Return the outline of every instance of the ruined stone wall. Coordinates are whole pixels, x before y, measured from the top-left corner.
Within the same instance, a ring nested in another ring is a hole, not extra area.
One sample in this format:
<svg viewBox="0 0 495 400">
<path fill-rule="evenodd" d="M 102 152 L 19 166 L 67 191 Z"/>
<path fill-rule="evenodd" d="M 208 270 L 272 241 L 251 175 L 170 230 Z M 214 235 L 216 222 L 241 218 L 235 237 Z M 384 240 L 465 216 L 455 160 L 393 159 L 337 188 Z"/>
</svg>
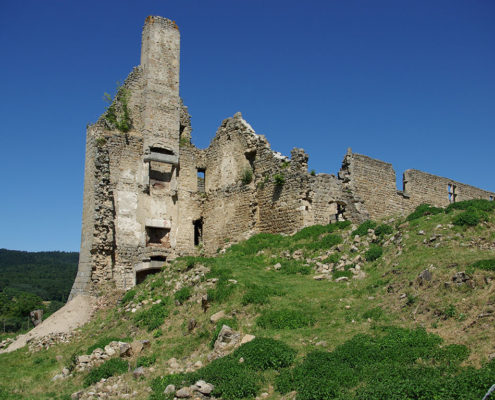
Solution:
<svg viewBox="0 0 495 400">
<path fill-rule="evenodd" d="M 128 112 L 131 124 L 127 131 L 105 114 L 87 130 L 83 216 L 79 269 L 71 294 L 86 293 L 98 294 L 110 288 L 128 289 L 137 283 L 138 274 L 161 267 L 164 261 L 183 255 L 213 254 L 228 242 L 237 242 L 259 232 L 290 234 L 306 226 L 345 220 L 360 222 L 366 219 L 411 212 L 417 205 L 425 202 L 440 206 L 470 198 L 489 198 L 495 194 L 453 181 L 414 170 L 405 171 L 405 192 L 397 191 L 395 172 L 390 164 L 348 151 L 338 176 L 324 174 L 312 175 L 308 173 L 308 155 L 301 149 L 293 148 L 290 158 L 273 151 L 265 137 L 257 134 L 239 113 L 223 121 L 208 149 L 198 149 L 191 144 L 191 118 L 179 95 L 179 70 L 180 34 L 174 22 L 160 17 L 147 17 L 143 31 L 141 64 L 132 71 L 111 106 L 118 118 Z M 198 180 L 198 170 L 205 173 L 204 181 Z"/>
<path fill-rule="evenodd" d="M 308 197 L 310 200 L 310 209 L 312 218 L 304 224 L 307 225 L 313 225 L 318 224 L 325 225 L 329 223 L 333 223 L 339 220 L 349 220 L 359 222 L 366 220 L 369 216 L 364 206 L 364 202 L 353 193 L 348 192 L 348 189 L 343 187 L 343 182 L 333 175 L 325 174 L 321 173 L 314 177 L 311 177 L 311 191 Z"/>
<path fill-rule="evenodd" d="M 446 178 L 440 177 L 417 170 L 407 170 L 404 174 L 404 191 L 398 191 L 396 187 L 396 177 L 395 172 L 391 164 L 362 155 L 349 152 L 344 159 L 339 175 L 344 185 L 342 190 L 351 192 L 363 200 L 364 208 L 372 219 L 377 219 L 392 215 L 406 215 L 413 211 L 418 205 L 426 203 L 441 207 L 445 207 L 452 202 L 480 198 L 489 200 L 495 197 L 495 193 L 486 191 Z"/>
<path fill-rule="evenodd" d="M 437 206 L 446 207 L 450 202 L 474 199 L 484 199 L 489 200 L 495 198 L 495 193 L 487 191 L 446 178 L 440 177 L 417 170 L 409 169 L 404 172 L 404 192 L 408 195 L 413 206 L 415 207 L 420 204 L 427 203 Z"/>
<path fill-rule="evenodd" d="M 87 131 L 86 143 L 85 162 L 84 190 L 83 199 L 82 231 L 78 270 L 75 281 L 70 294 L 70 298 L 78 294 L 87 293 L 89 289 L 91 279 L 92 263 L 92 257 L 91 252 L 93 244 L 93 237 L 95 218 L 95 198 L 94 194 L 95 190 L 95 167 L 96 147 L 94 143 L 94 136 L 89 128 Z"/>
</svg>

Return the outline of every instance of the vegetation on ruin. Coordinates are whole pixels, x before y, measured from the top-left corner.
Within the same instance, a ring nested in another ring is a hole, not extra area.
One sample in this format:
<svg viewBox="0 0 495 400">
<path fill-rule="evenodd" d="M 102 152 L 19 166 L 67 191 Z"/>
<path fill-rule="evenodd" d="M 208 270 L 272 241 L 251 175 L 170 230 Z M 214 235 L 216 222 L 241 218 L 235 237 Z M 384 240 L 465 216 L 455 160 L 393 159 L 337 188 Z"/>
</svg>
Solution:
<svg viewBox="0 0 495 400">
<path fill-rule="evenodd" d="M 88 382 L 111 373 L 122 377 L 139 400 L 174 398 L 162 392 L 171 383 L 180 388 L 202 379 L 214 385 L 214 396 L 227 400 L 265 396 L 269 399 L 293 398 L 297 400 L 318 399 L 419 399 L 423 400 L 480 399 L 495 381 L 495 362 L 492 357 L 495 333 L 495 210 L 483 209 L 470 203 L 436 213 L 430 207 L 421 209 L 417 218 L 389 218 L 383 221 L 369 221 L 362 225 L 345 222 L 305 228 L 293 235 L 260 234 L 235 244 L 230 243 L 215 257 L 182 257 L 121 296 L 116 304 L 100 310 L 92 321 L 82 328 L 77 340 L 32 353 L 26 348 L 0 356 L 0 399 L 67 399 Z M 120 367 L 105 367 L 88 372 L 74 372 L 72 377 L 51 383 L 51 378 L 65 366 L 73 365 L 74 356 L 85 354 L 96 345 L 104 347 L 108 340 L 127 337 L 126 341 L 148 339 L 152 345 L 142 353 L 119 361 Z M 208 357 L 224 324 L 243 334 L 252 334 L 257 338 L 224 357 L 208 362 Z M 487 219 L 481 219 L 476 226 L 454 224 L 454 220 L 471 207 L 486 212 Z M 131 369 L 142 365 L 146 371 L 143 377 L 135 380 Z M 327 278 L 318 277 L 321 264 L 333 266 Z M 181 371 L 171 371 L 168 362 L 173 356 L 181 366 Z M 203 366 L 187 373 L 185 366 L 201 360 Z M 211 315 L 223 310 L 225 316 L 214 323 L 210 322 Z M 201 299 L 207 292 L 209 300 L 206 311 L 202 308 Z M 193 317 L 196 323 L 193 327 L 188 323 Z"/>
<path fill-rule="evenodd" d="M 251 183 L 253 179 L 253 172 L 251 168 L 245 168 L 242 172 L 241 178 L 241 182 L 243 185 L 247 185 Z"/>
<path fill-rule="evenodd" d="M 130 90 L 117 83 L 117 94 L 113 97 L 108 93 L 104 92 L 104 99 L 107 103 L 106 110 L 104 117 L 111 128 L 115 128 L 124 133 L 126 133 L 131 129 L 132 123 L 128 103 L 130 96 Z"/>
<path fill-rule="evenodd" d="M 282 174 L 281 174 L 278 173 L 273 176 L 273 182 L 274 182 L 276 186 L 283 186 L 285 183 L 285 176 Z"/>
</svg>

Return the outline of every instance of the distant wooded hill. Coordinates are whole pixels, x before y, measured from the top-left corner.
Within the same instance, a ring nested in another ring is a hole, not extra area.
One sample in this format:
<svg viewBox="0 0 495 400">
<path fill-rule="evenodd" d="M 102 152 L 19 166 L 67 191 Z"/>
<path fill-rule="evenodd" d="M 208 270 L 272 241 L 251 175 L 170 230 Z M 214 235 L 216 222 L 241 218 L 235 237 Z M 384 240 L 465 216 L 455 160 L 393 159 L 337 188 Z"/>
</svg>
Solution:
<svg viewBox="0 0 495 400">
<path fill-rule="evenodd" d="M 62 252 L 58 251 L 44 252 L 31 252 L 0 249 L 0 292 L 17 291 L 32 293 L 40 297 L 44 300 L 53 300 L 62 302 L 66 301 L 75 278 L 77 270 L 79 252 Z"/>
</svg>

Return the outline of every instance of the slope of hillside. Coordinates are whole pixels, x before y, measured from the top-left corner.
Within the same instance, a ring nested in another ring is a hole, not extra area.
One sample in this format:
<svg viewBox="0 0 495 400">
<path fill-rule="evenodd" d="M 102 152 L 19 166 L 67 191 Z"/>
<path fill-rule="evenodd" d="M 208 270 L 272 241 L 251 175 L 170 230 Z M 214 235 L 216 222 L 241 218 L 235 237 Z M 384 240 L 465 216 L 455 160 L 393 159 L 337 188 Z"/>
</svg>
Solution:
<svg viewBox="0 0 495 400">
<path fill-rule="evenodd" d="M 70 342 L 57 344 L 41 351 L 37 345 L 0 355 L 0 399 L 133 398 L 138 399 L 209 398 L 238 399 L 242 398 L 355 399 L 481 399 L 495 381 L 495 203 L 475 201 L 456 205 L 445 210 L 425 206 L 406 219 L 391 219 L 377 223 L 369 221 L 359 227 L 344 223 L 306 228 L 292 236 L 261 234 L 222 250 L 213 258 L 181 258 L 127 293 L 108 296 L 94 319 L 82 328 Z"/>
</svg>

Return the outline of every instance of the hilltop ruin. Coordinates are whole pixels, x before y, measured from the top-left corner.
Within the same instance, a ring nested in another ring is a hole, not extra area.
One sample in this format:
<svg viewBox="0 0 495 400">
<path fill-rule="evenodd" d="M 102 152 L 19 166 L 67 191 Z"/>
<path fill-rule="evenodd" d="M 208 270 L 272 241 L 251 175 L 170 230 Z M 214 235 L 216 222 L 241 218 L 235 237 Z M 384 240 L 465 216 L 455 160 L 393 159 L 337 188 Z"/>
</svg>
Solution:
<svg viewBox="0 0 495 400">
<path fill-rule="evenodd" d="M 162 267 L 165 261 L 182 255 L 213 254 L 228 242 L 235 242 L 260 232 L 289 233 L 313 224 L 326 224 L 339 220 L 361 221 L 410 212 L 418 205 L 426 202 L 436 206 L 445 206 L 452 202 L 474 198 L 494 199 L 494 193 L 416 170 L 404 171 L 403 191 L 397 191 L 395 172 L 391 164 L 347 151 L 338 175 L 308 173 L 308 155 L 301 149 L 293 148 L 290 159 L 272 150 L 265 137 L 257 134 L 239 113 L 223 121 L 209 147 L 201 150 L 191 144 L 190 116 L 179 95 L 180 32 L 175 22 L 159 17 L 147 17 L 143 31 L 140 65 L 133 70 L 105 114 L 87 130 L 82 233 L 78 273 L 70 295 L 95 294 L 108 287 L 129 289 Z"/>
</svg>

